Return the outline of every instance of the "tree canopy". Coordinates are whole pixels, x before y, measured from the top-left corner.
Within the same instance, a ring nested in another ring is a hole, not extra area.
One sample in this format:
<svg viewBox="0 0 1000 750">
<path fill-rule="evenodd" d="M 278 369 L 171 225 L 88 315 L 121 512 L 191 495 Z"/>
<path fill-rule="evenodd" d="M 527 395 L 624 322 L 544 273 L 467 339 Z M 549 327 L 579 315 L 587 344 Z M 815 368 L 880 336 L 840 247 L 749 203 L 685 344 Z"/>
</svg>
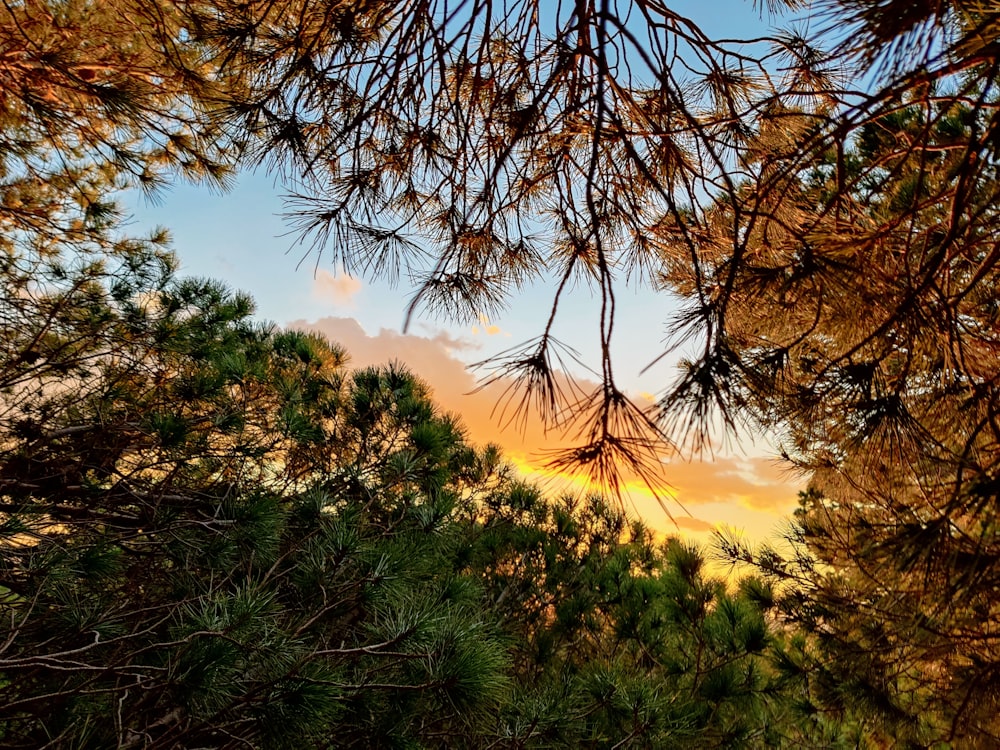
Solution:
<svg viewBox="0 0 1000 750">
<path fill-rule="evenodd" d="M 469 446 L 456 419 L 438 412 L 418 379 L 396 366 L 349 371 L 344 351 L 315 335 L 281 331 L 252 320 L 252 302 L 215 282 L 176 278 L 169 253 L 138 241 L 100 260 L 49 256 L 28 270 L 10 262 L 0 277 L 6 298 L 20 301 L 4 321 L 0 432 L 0 597 L 7 614 L 0 625 L 0 740 L 4 747 L 650 747 L 693 742 L 709 747 L 841 746 L 860 733 L 864 721 L 803 711 L 797 694 L 810 678 L 778 667 L 785 640 L 773 627 L 774 593 L 759 579 L 747 579 L 734 591 L 704 572 L 701 552 L 676 540 L 655 544 L 650 531 L 601 498 L 549 498 L 517 479 L 495 448 Z"/>
<path fill-rule="evenodd" d="M 459 562 L 464 538 L 489 528 L 490 461 L 464 444 L 455 421 L 437 414 L 414 379 L 394 369 L 346 375 L 340 351 L 325 342 L 250 322 L 251 301 L 213 282 L 176 280 L 164 232 L 141 240 L 121 232 L 113 191 L 189 178 L 223 186 L 235 169 L 263 164 L 282 171 L 293 194 L 290 212 L 306 242 L 350 271 L 413 282 L 412 309 L 459 318 L 502 308 L 528 281 L 549 280 L 554 302 L 538 337 L 494 361 L 493 378 L 513 377 L 520 389 L 510 405 L 579 435 L 579 444 L 555 459 L 611 486 L 627 471 L 654 481 L 665 446 L 707 448 L 716 423 L 770 431 L 813 484 L 790 531 L 791 553 L 723 543 L 732 558 L 760 566 L 776 588 L 774 615 L 799 628 L 804 640 L 771 663 L 796 667 L 803 705 L 846 721 L 799 732 L 863 725 L 903 742 L 1000 743 L 996 722 L 997 324 L 998 7 L 974 0 L 818 0 L 808 7 L 809 27 L 747 40 L 714 40 L 659 0 L 596 0 L 576 3 L 294 0 L 22 0 L 0 8 L 0 352 L 4 595 L 11 607 L 0 689 L 11 696 L 3 730 L 11 742 L 222 743 L 217 730 L 256 744 L 344 725 L 345 737 L 393 735 L 431 744 L 481 731 L 517 681 L 508 668 L 573 630 L 594 657 L 584 666 L 559 653 L 560 674 L 590 674 L 573 700 L 590 722 L 575 741 L 631 740 L 696 729 L 721 741 L 772 737 L 770 687 L 758 679 L 761 586 L 727 594 L 684 570 L 690 555 L 675 545 L 651 562 L 640 534 L 592 570 L 587 556 L 573 558 L 600 592 L 622 557 L 647 577 L 614 596 L 655 589 L 698 625 L 685 636 L 708 661 L 668 658 L 653 647 L 680 636 L 585 597 L 559 576 L 549 607 L 535 610 L 545 626 L 511 636 L 481 609 L 489 590 L 499 611 L 523 589 L 496 581 L 520 566 L 548 573 L 567 550 L 523 541 L 507 564 Z M 621 281 L 648 285 L 682 304 L 665 329 L 694 352 L 652 412 L 637 407 L 619 387 L 610 353 Z M 599 390 L 589 395 L 562 386 L 556 371 L 568 354 L 554 336 L 564 297 L 582 285 L 598 298 Z M 593 606 L 601 638 L 614 631 L 632 675 L 685 676 L 668 687 L 635 683 L 632 703 L 600 702 L 607 641 L 591 642 L 577 607 Z M 663 714 L 657 695 L 700 695 L 718 679 L 747 698 L 705 714 Z M 320 610 L 295 609 L 307 570 L 331 575 Z M 545 504 L 538 526 L 556 539 L 580 519 Z M 380 699 L 404 706 L 396 729 L 384 727 Z M 696 619 L 682 602 L 691 596 L 714 603 Z M 594 524 L 609 523 L 596 506 L 580 512 Z M 723 639 L 728 611 L 742 623 Z"/>
<path fill-rule="evenodd" d="M 990 211 L 964 211 L 971 195 L 987 206 L 995 152 L 995 14 L 988 3 L 825 1 L 809 7 L 812 33 L 775 32 L 757 39 L 715 41 L 663 3 L 640 0 L 559 4 L 460 2 L 351 4 L 322 0 L 247 3 L 122 0 L 113 3 L 17 4 L 3 11 L 10 55 L 7 124 L 11 204 L 40 200 L 29 185 L 54 185 L 50 201 L 76 201 L 85 223 L 103 211 L 72 167 L 151 185 L 164 168 L 222 181 L 228 168 L 262 161 L 280 167 L 297 193 L 291 210 L 304 235 L 349 271 L 395 279 L 405 272 L 417 287 L 412 305 L 451 317 L 490 314 L 530 279 L 547 278 L 554 283 L 552 316 L 535 340 L 494 364 L 522 382 L 524 404 L 539 406 L 538 416 L 564 426 L 575 423 L 584 441 L 563 458 L 590 465 L 595 478 L 614 479 L 619 465 L 653 471 L 659 445 L 692 431 L 702 445 L 715 412 L 731 421 L 771 416 L 742 392 L 756 380 L 758 346 L 735 345 L 746 325 L 739 303 L 753 294 L 751 278 L 784 269 L 783 246 L 807 243 L 821 254 L 849 235 L 856 246 L 883 241 L 887 233 L 942 226 L 941 251 L 910 261 L 913 288 L 874 319 L 877 338 L 903 319 L 958 247 L 990 237 Z M 663 289 L 691 303 L 679 318 L 663 321 L 676 339 L 701 339 L 701 354 L 663 396 L 659 415 L 636 408 L 616 384 L 610 353 L 617 284 L 622 277 Z M 552 375 L 564 353 L 553 334 L 560 301 L 581 280 L 602 299 L 599 337 L 601 389 L 581 402 Z M 850 160 L 850 152 L 888 121 L 919 112 L 919 121 L 882 161 Z M 905 163 L 907 190 L 925 196 L 858 223 L 848 204 L 863 206 L 886 182 L 897 182 Z M 802 180 L 814 169 L 827 170 L 829 195 L 817 204 L 799 198 Z M 40 206 L 4 211 L 8 222 L 51 214 Z M 931 178 L 936 156 L 948 152 L 951 167 Z M 807 305 L 801 305 L 800 330 L 811 325 Z M 797 10 L 798 2 L 769 3 L 769 8 Z M 813 310 L 825 320 L 826 302 Z"/>
</svg>

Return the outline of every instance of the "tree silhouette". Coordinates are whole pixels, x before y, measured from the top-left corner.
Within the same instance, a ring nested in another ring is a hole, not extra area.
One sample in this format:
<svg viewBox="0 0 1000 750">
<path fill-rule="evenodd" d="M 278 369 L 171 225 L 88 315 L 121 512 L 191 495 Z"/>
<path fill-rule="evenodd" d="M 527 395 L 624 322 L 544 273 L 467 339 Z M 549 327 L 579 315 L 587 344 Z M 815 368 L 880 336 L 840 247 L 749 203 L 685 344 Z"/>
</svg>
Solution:
<svg viewBox="0 0 1000 750">
<path fill-rule="evenodd" d="M 739 156 L 776 93 L 767 62 L 784 54 L 798 70 L 800 53 L 791 41 L 772 40 L 781 49 L 752 56 L 741 44 L 711 41 L 694 23 L 658 2 L 513 3 L 502 12 L 489 2 L 374 3 L 347 13 L 321 2 L 260 4 L 243 35 L 224 38 L 226 60 L 276 84 L 237 93 L 233 108 L 242 130 L 259 138 L 251 150 L 261 160 L 279 163 L 300 185 L 290 209 L 304 240 L 319 256 L 325 249 L 349 272 L 396 280 L 405 271 L 417 287 L 410 307 L 458 319 L 493 313 L 529 281 L 548 278 L 555 286 L 551 315 L 538 337 L 495 363 L 499 375 L 513 375 L 524 386 L 523 399 L 543 406 L 541 418 L 580 431 L 582 443 L 555 461 L 588 465 L 594 476 L 614 481 L 620 462 L 651 479 L 667 435 L 617 384 L 610 355 L 617 279 L 624 276 L 656 285 L 663 261 L 658 226 L 697 223 L 718 192 L 737 197 Z M 600 295 L 601 388 L 581 399 L 551 376 L 564 352 L 553 329 L 562 300 L 579 281 Z M 691 264 L 702 266 L 692 240 Z"/>
<path fill-rule="evenodd" d="M 411 307 L 455 318 L 494 313 L 528 281 L 547 280 L 554 286 L 551 314 L 537 338 L 493 361 L 495 377 L 512 376 L 522 388 L 511 409 L 540 405 L 540 417 L 578 434 L 581 444 L 555 459 L 556 465 L 584 465 L 595 479 L 614 482 L 623 465 L 651 480 L 670 439 L 704 449 L 712 422 L 771 419 L 771 408 L 745 396 L 763 349 L 733 342 L 749 324 L 742 302 L 756 293 L 758 279 L 785 261 L 761 257 L 772 240 L 802 246 L 848 241 L 857 246 L 877 240 L 893 220 L 886 215 L 863 228 L 850 217 L 906 164 L 913 188 L 927 199 L 896 206 L 896 220 L 924 227 L 932 209 L 948 219 L 935 251 L 884 270 L 914 277 L 890 281 L 912 286 L 887 314 L 893 321 L 921 308 L 922 295 L 969 232 L 989 232 L 990 213 L 964 211 L 970 199 L 987 205 L 993 145 L 996 16 L 989 7 L 963 3 L 823 2 L 811 9 L 816 34 L 784 32 L 741 43 L 711 40 L 691 21 L 658 2 L 581 2 L 551 7 L 529 2 L 512 4 L 503 15 L 492 4 L 469 1 L 453 7 L 437 3 L 374 4 L 346 13 L 320 3 L 255 5 L 242 34 L 222 34 L 227 15 L 203 35 L 236 70 L 253 68 L 256 76 L 230 106 L 257 159 L 279 164 L 300 184 L 290 209 L 307 245 L 353 272 L 394 279 L 407 272 L 417 288 Z M 618 286 L 624 279 L 662 289 L 689 301 L 683 314 L 666 321 L 675 343 L 694 338 L 699 352 L 651 415 L 634 405 L 617 385 L 610 350 Z M 551 375 L 567 355 L 554 336 L 560 302 L 582 281 L 599 299 L 600 389 L 582 396 Z M 923 109 L 922 122 L 897 147 L 896 164 L 848 164 L 850 151 L 901 110 Z M 801 183 L 815 170 L 826 173 L 829 196 L 804 204 Z M 944 149 L 960 174 L 931 177 L 928 156 Z M 803 305 L 796 326 L 805 334 L 822 307 Z M 942 146 L 942 127 L 957 116 L 969 121 Z M 875 326 L 868 335 L 883 338 L 888 329 Z"/>
<path fill-rule="evenodd" d="M 713 41 L 693 22 L 654 0 L 606 0 L 549 5 L 525 1 L 500 10 L 487 1 L 364 3 L 347 8 L 331 0 L 184 3 L 123 0 L 96 9 L 85 4 L 52 10 L 42 3 L 6 7 L 1 20 L 11 54 L 3 70 L 11 86 L 3 128 L 13 160 L 3 216 L 11 227 L 90 226 L 111 208 L 93 200 L 103 184 L 155 184 L 163 167 L 221 181 L 229 167 L 256 161 L 279 166 L 297 189 L 290 209 L 303 238 L 319 254 L 326 248 L 348 271 L 395 280 L 406 272 L 417 288 L 411 307 L 457 318 L 493 313 L 529 281 L 548 279 L 554 287 L 551 315 L 537 338 L 492 363 L 520 383 L 523 404 L 542 404 L 541 417 L 579 435 L 581 444 L 556 458 L 556 465 L 583 464 L 596 479 L 615 481 L 620 465 L 652 478 L 666 442 L 689 437 L 702 449 L 715 414 L 730 423 L 760 416 L 740 392 L 755 364 L 735 354 L 743 316 L 735 312 L 761 259 L 752 243 L 775 236 L 815 244 L 823 237 L 843 236 L 838 221 L 893 171 L 876 162 L 853 175 L 846 156 L 867 131 L 902 107 L 923 109 L 923 127 L 910 129 L 905 145 L 912 182 L 949 218 L 936 254 L 929 251 L 898 317 L 920 306 L 922 288 L 942 272 L 968 224 L 988 232 L 990 216 L 963 211 L 989 173 L 995 148 L 996 13 L 980 3 L 825 1 L 809 9 L 814 33 L 778 32 L 756 40 Z M 618 285 L 626 279 L 681 295 L 691 305 L 668 324 L 675 341 L 696 337 L 701 352 L 663 398 L 659 416 L 633 405 L 617 384 L 610 349 Z M 565 353 L 554 335 L 561 302 L 579 281 L 598 294 L 601 387 L 583 397 L 551 375 Z M 945 147 L 961 165 L 960 180 L 924 179 L 920 158 Z M 826 169 L 835 199 L 805 206 L 797 198 L 803 174 Z M 971 124 L 941 147 L 935 121 L 953 116 L 963 106 Z M 878 220 L 866 230 L 853 226 L 858 244 L 878 237 Z"/>
<path fill-rule="evenodd" d="M 582 465 L 595 479 L 615 485 L 625 468 L 655 484 L 665 444 L 706 448 L 715 422 L 774 430 L 813 483 L 792 539 L 808 546 L 787 561 L 774 553 L 752 559 L 800 588 L 788 598 L 789 616 L 810 628 L 820 645 L 833 703 L 861 707 L 909 742 L 962 741 L 995 744 L 994 534 L 997 475 L 997 192 L 1000 14 L 993 3 L 958 0 L 820 0 L 811 7 L 814 33 L 782 32 L 761 40 L 715 41 L 658 0 L 594 0 L 563 4 L 466 2 L 206 1 L 117 0 L 109 3 L 6 3 L 0 13 L 0 219 L 4 283 L 2 417 L 17 449 L 4 457 L 12 534 L 57 535 L 57 525 L 83 519 L 92 533 L 117 524 L 143 535 L 162 498 L 208 481 L 216 498 L 233 474 L 289 491 L 332 460 L 315 447 L 328 428 L 325 370 L 334 353 L 314 358 L 307 342 L 229 326 L 247 313 L 249 302 L 204 282 L 162 287 L 172 263 L 156 246 L 118 236 L 108 190 L 128 184 L 155 185 L 173 172 L 223 182 L 229 167 L 258 162 L 281 168 L 295 189 L 291 211 L 306 242 L 353 272 L 415 281 L 413 307 L 456 318 L 492 312 L 531 280 L 551 281 L 554 304 L 538 338 L 496 360 L 492 377 L 512 376 L 522 389 L 509 408 L 535 404 L 550 423 L 576 432 L 580 444 L 555 458 L 556 466 Z M 679 296 L 686 307 L 668 323 L 675 342 L 694 342 L 694 353 L 652 414 L 634 405 L 619 387 L 611 357 L 618 285 L 624 278 Z M 402 503 L 413 493 L 439 497 L 441 438 L 372 406 L 408 393 L 375 375 L 376 382 L 359 388 L 344 440 L 362 456 L 385 449 L 392 457 L 362 471 L 361 483 L 391 479 Z M 566 351 L 553 336 L 563 300 L 578 283 L 597 293 L 601 384 L 593 395 L 562 387 L 554 372 Z M 47 498 L 24 532 L 19 502 Z M 430 454 L 427 465 L 396 443 L 403 434 Z M 79 499 L 92 491 L 111 503 L 103 509 Z M 236 398 L 243 397 L 254 428 L 246 430 Z M 71 438 L 77 433 L 101 437 L 88 446 Z M 52 569 L 77 577 L 73 561 Z"/>
</svg>

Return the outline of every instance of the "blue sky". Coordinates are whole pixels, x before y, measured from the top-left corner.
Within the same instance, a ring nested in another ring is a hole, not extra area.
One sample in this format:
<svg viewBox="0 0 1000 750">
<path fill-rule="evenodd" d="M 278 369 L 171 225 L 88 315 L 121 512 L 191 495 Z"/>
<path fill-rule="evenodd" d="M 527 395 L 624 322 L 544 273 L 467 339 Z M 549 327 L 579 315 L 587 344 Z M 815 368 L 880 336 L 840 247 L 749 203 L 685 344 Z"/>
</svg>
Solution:
<svg viewBox="0 0 1000 750">
<path fill-rule="evenodd" d="M 260 172 L 241 175 L 234 188 L 222 195 L 191 185 L 175 185 L 151 204 L 138 195 L 126 195 L 125 208 L 133 217 L 132 229 L 138 231 L 159 224 L 170 229 L 184 274 L 222 279 L 232 287 L 251 293 L 257 302 L 259 316 L 281 324 L 313 325 L 365 353 L 356 364 L 368 364 L 370 360 L 411 357 L 412 367 L 431 381 L 439 395 L 457 388 L 447 406 L 461 412 L 474 411 L 472 404 L 459 398 L 471 382 L 448 362 L 470 363 L 538 335 L 548 313 L 552 290 L 537 286 L 517 293 L 509 309 L 495 319 L 465 326 L 417 316 L 409 333 L 440 348 L 441 359 L 425 345 L 398 336 L 412 291 L 404 277 L 396 290 L 378 281 L 343 278 L 327 257 L 306 256 L 281 216 L 283 187 L 272 176 Z M 687 523 L 690 531 L 703 531 L 710 525 L 726 521 L 760 533 L 792 506 L 796 490 L 771 469 L 767 446 L 746 446 L 744 457 L 720 470 L 720 459 L 702 465 L 701 478 L 689 482 L 700 489 L 675 493 L 690 507 L 701 508 L 701 524 Z M 619 293 L 615 343 L 616 373 L 620 384 L 634 394 L 661 392 L 672 376 L 673 364 L 666 360 L 644 374 L 640 372 L 658 352 L 672 304 L 662 293 L 624 288 Z M 705 32 L 716 38 L 746 38 L 764 35 L 774 19 L 761 19 L 752 2 L 739 0 L 668 1 L 669 6 L 700 24 Z M 597 366 L 596 306 L 587 289 L 579 289 L 561 307 L 559 338 L 580 351 L 585 361 Z M 711 471 L 717 471 L 718 485 L 736 493 L 728 498 L 710 489 Z M 482 416 L 476 429 L 493 439 L 488 416 Z M 733 489 L 732 477 L 740 475 L 751 488 Z M 504 438 L 505 448 L 518 452 L 518 439 Z M 767 500 L 767 493 L 777 494 L 778 500 Z"/>
</svg>

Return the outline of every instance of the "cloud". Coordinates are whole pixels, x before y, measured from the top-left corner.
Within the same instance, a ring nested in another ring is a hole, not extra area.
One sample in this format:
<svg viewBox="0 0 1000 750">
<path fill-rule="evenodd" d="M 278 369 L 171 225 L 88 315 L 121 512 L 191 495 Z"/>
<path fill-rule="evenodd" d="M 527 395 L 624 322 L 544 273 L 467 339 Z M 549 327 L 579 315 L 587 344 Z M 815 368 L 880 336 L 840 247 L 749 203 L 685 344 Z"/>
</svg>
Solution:
<svg viewBox="0 0 1000 750">
<path fill-rule="evenodd" d="M 334 274 L 324 269 L 318 269 L 315 275 L 312 290 L 314 297 L 324 301 L 332 301 L 335 305 L 343 307 L 353 307 L 355 297 L 362 288 L 363 284 L 360 280 L 347 274 Z"/>
<path fill-rule="evenodd" d="M 730 502 L 735 501 L 748 508 L 759 510 L 787 509 L 794 506 L 798 491 L 804 488 L 802 478 L 782 467 L 776 460 L 762 457 L 717 456 L 709 459 L 688 461 L 674 460 L 665 469 L 675 496 L 681 503 L 696 505 L 723 501 Z"/>
<path fill-rule="evenodd" d="M 695 517 L 677 515 L 675 519 L 677 526 L 688 531 L 699 532 L 711 532 L 715 530 L 716 525 Z"/>
<path fill-rule="evenodd" d="M 512 381 L 503 379 L 489 388 L 477 389 L 477 378 L 455 354 L 476 346 L 442 332 L 427 331 L 428 335 L 406 335 L 385 328 L 370 336 L 355 319 L 342 317 L 327 317 L 314 322 L 294 321 L 288 327 L 319 332 L 346 348 L 352 368 L 401 361 L 430 386 L 441 409 L 459 415 L 471 440 L 477 444 L 496 443 L 526 477 L 541 481 L 551 492 L 585 492 L 591 490 L 585 482 L 545 466 L 551 452 L 579 442 L 545 429 L 537 419 L 529 418 L 521 428 L 506 426 L 497 403 Z M 779 520 L 793 510 L 802 481 L 775 461 L 767 458 L 722 455 L 710 459 L 685 461 L 675 456 L 664 467 L 665 485 L 658 490 L 659 500 L 649 489 L 632 480 L 626 488 L 626 501 L 649 525 L 667 534 L 677 534 L 679 529 L 705 542 L 711 530 L 719 524 L 735 525 L 745 530 L 750 538 L 761 539 L 772 531 Z M 578 381 L 585 393 L 597 388 L 597 382 Z M 663 501 L 675 521 L 670 519 L 659 502 Z"/>
<path fill-rule="evenodd" d="M 492 324 L 488 317 L 480 313 L 477 317 L 482 327 L 474 325 L 470 328 L 473 335 L 485 334 L 487 336 L 503 335 L 505 337 L 510 337 L 510 334 L 502 330 L 499 326 Z"/>
</svg>

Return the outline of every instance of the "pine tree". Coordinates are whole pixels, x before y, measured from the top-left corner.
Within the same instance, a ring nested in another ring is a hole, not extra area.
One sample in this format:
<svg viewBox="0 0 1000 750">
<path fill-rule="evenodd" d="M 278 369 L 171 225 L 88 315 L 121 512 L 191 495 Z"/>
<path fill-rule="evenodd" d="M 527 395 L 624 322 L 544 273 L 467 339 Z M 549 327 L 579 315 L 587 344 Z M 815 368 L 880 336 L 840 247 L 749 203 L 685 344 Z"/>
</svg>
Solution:
<svg viewBox="0 0 1000 750">
<path fill-rule="evenodd" d="M 607 747 L 697 743 L 705 747 L 843 746 L 854 730 L 847 724 L 803 715 L 796 707 L 802 679 L 771 667 L 781 640 L 770 624 L 774 596 L 765 585 L 748 579 L 736 591 L 704 574 L 701 553 L 676 541 L 656 546 L 648 530 L 602 499 L 550 501 L 517 479 L 495 447 L 477 450 L 466 443 L 456 419 L 438 413 L 421 383 L 397 366 L 347 371 L 345 353 L 319 337 L 254 323 L 251 300 L 213 282 L 176 278 L 170 253 L 152 243 L 121 241 L 113 257 L 36 260 L 28 275 L 12 262 L 2 278 L 7 296 L 19 302 L 5 320 L 0 468 L 0 596 L 9 615 L 0 626 L 0 739 L 5 747 Z"/>
<path fill-rule="evenodd" d="M 305 240 L 351 272 L 395 280 L 405 271 L 418 284 L 411 307 L 454 318 L 492 312 L 508 303 L 525 283 L 549 278 L 555 285 L 551 315 L 537 338 L 493 361 L 495 377 L 512 376 L 520 384 L 510 408 L 538 407 L 539 417 L 580 435 L 580 444 L 554 459 L 557 466 L 582 465 L 595 480 L 613 484 L 624 470 L 653 480 L 665 442 L 706 448 L 712 424 L 758 418 L 740 391 L 756 364 L 739 356 L 743 301 L 756 293 L 757 276 L 781 262 L 761 257 L 755 241 L 774 236 L 812 245 L 822 237 L 846 237 L 837 223 L 857 196 L 888 177 L 877 164 L 852 174 L 848 155 L 861 138 L 905 107 L 923 108 L 926 126 L 909 130 L 910 176 L 939 208 L 962 221 L 947 223 L 940 259 L 929 252 L 918 286 L 942 274 L 949 247 L 967 230 L 990 235 L 990 213 L 962 213 L 977 184 L 988 180 L 996 133 L 997 14 L 988 3 L 828 0 L 811 8 L 814 35 L 778 31 L 747 46 L 713 40 L 667 6 L 643 0 L 568 4 L 547 14 L 534 2 L 513 3 L 502 18 L 489 3 L 466 2 L 458 12 L 442 3 L 371 3 L 345 10 L 339 3 L 289 1 L 219 7 L 199 17 L 197 40 L 224 62 L 229 84 L 219 120 L 245 137 L 251 158 L 281 167 L 296 183 L 291 209 Z M 610 351 L 617 292 L 623 279 L 666 289 L 690 303 L 680 315 L 665 321 L 674 342 L 695 340 L 699 356 L 667 391 L 659 416 L 636 407 L 618 386 Z M 599 336 L 601 386 L 592 394 L 561 388 L 554 372 L 569 354 L 555 338 L 561 302 L 580 281 L 601 298 Z M 961 169 L 956 181 L 922 176 L 921 155 L 937 153 L 937 127 L 964 106 L 975 124 L 945 146 Z M 813 170 L 827 171 L 833 198 L 806 204 L 797 199 L 801 178 Z M 878 238 L 877 222 L 850 235 L 857 247 Z M 896 213 L 902 222 L 928 208 L 912 201 Z M 804 306 L 797 330 L 805 334 L 811 324 Z"/>
<path fill-rule="evenodd" d="M 615 482 L 624 467 L 650 479 L 665 439 L 705 446 L 713 418 L 777 430 L 814 482 L 792 540 L 809 545 L 788 563 L 768 554 L 764 567 L 802 587 L 789 598 L 789 615 L 810 628 L 831 660 L 830 701 L 882 717 L 887 732 L 920 743 L 939 739 L 995 745 L 994 547 L 996 464 L 995 312 L 999 15 L 991 3 L 825 0 L 813 10 L 826 25 L 847 28 L 826 54 L 819 38 L 775 34 L 771 53 L 711 40 L 660 2 L 574 3 L 553 16 L 526 1 L 500 20 L 489 3 L 441 4 L 288 0 L 265 2 L 29 1 L 0 9 L 0 196 L 3 473 L 6 595 L 27 617 L 11 621 L 12 645 L 36 631 L 63 634 L 62 650 L 20 654 L 10 668 L 37 671 L 0 689 L 47 689 L 54 701 L 107 700 L 43 730 L 52 706 L 32 697 L 4 728 L 29 745 L 70 736 L 99 711 L 119 717 L 115 743 L 147 742 L 124 717 L 148 719 L 127 679 L 180 679 L 182 713 L 152 719 L 149 742 L 199 742 L 210 714 L 229 731 L 259 738 L 265 727 L 204 697 L 225 684 L 247 687 L 237 706 L 261 708 L 257 679 L 277 650 L 243 663 L 222 647 L 218 680 L 199 693 L 178 661 L 197 637 L 182 623 L 236 622 L 213 603 L 222 592 L 248 613 L 264 612 L 272 600 L 236 593 L 264 570 L 231 550 L 237 510 L 276 506 L 274 528 L 289 528 L 287 509 L 335 479 L 334 517 L 347 491 L 377 538 L 446 517 L 462 456 L 454 425 L 432 419 L 398 371 L 345 381 L 329 346 L 247 324 L 249 301 L 208 282 L 174 282 L 161 235 L 140 242 L 119 235 L 109 191 L 127 185 L 154 186 L 174 173 L 219 182 L 242 158 L 281 166 L 301 189 L 300 228 L 349 269 L 392 278 L 405 269 L 418 277 L 417 305 L 452 316 L 491 311 L 533 278 L 555 280 L 553 312 L 539 338 L 495 363 L 549 419 L 578 430 L 583 442 L 555 463 L 584 465 L 596 480 Z M 629 277 L 668 288 L 689 303 L 671 331 L 701 344 L 654 416 L 639 409 L 618 388 L 610 355 L 617 282 Z M 562 353 L 552 326 L 563 299 L 580 279 L 599 292 L 601 386 L 582 400 L 560 390 L 553 372 Z M 195 610 L 161 622 L 115 620 L 89 578 L 93 561 L 102 587 L 122 593 L 145 572 L 161 576 L 142 593 L 176 587 Z M 147 628 L 170 653 L 139 647 L 99 673 L 60 676 L 45 654 L 103 654 Z M 150 550 L 194 579 L 138 564 Z M 292 561 L 298 542 L 279 538 L 271 565 Z M 377 658 L 358 645 L 330 646 L 331 656 Z M 400 689 L 464 684 L 428 674 Z M 341 671 L 316 685 L 366 687 Z M 236 643 L 278 643 L 252 627 Z M 398 735 L 417 734 L 418 699 Z M 162 659 L 134 672 L 132 656 L 155 653 Z M 372 497 L 389 504 L 368 516 Z M 415 571 L 397 579 L 425 585 Z"/>
<path fill-rule="evenodd" d="M 173 278 L 169 257 L 140 250 L 100 265 L 49 267 L 49 277 L 4 274 L 5 296 L 21 301 L 12 319 L 7 319 L 0 467 L 0 589 L 6 612 L 0 661 L 0 736 L 5 747 L 329 746 L 391 746 L 418 741 L 441 744 L 474 723 L 505 694 L 507 656 L 492 622 L 481 613 L 477 584 L 450 565 L 450 551 L 460 540 L 453 508 L 466 490 L 467 464 L 475 457 L 454 421 L 437 413 L 422 385 L 398 367 L 346 373 L 342 351 L 311 335 L 277 331 L 252 321 L 250 300 L 213 283 Z"/>
<path fill-rule="evenodd" d="M 662 262 L 657 227 L 673 217 L 697 216 L 717 191 L 735 196 L 737 183 L 729 172 L 776 92 L 769 82 L 766 43 L 756 44 L 757 55 L 742 45 L 711 40 L 694 22 L 659 2 L 577 2 L 551 7 L 531 0 L 499 8 L 486 2 L 376 2 L 346 7 L 328 0 L 287 0 L 242 5 L 243 20 L 225 3 L 203 37 L 248 84 L 233 93 L 230 108 L 238 131 L 251 135 L 250 153 L 261 162 L 276 165 L 297 182 L 288 212 L 306 244 L 352 273 L 397 281 L 404 272 L 417 286 L 409 309 L 460 319 L 496 312 L 528 282 L 551 278 L 555 285 L 551 317 L 538 337 L 497 360 L 498 375 L 513 375 L 523 387 L 524 404 L 539 404 L 541 418 L 580 431 L 582 443 L 554 459 L 557 465 L 583 465 L 593 478 L 612 485 L 624 465 L 651 481 L 668 435 L 618 387 L 610 356 L 616 292 L 623 275 L 655 286 Z M 578 283 L 603 299 L 599 328 L 601 387 L 584 398 L 560 387 L 553 371 L 569 354 L 556 337 L 556 316 L 562 302 Z M 798 62 L 799 51 L 777 37 L 773 42 Z"/>
<path fill-rule="evenodd" d="M 99 225 L 114 209 L 109 190 L 128 186 L 152 190 L 176 176 L 223 185 L 232 169 L 236 150 L 221 121 L 212 115 L 228 85 L 210 50 L 192 37 L 193 17 L 200 4 L 128 0 L 52 2 L 29 0 L 0 7 L 0 103 L 0 224 L 4 246 L 20 241 L 42 242 Z"/>
<path fill-rule="evenodd" d="M 868 746 L 864 719 L 848 712 L 839 715 L 815 709 L 805 699 L 811 688 L 811 675 L 785 666 L 803 652 L 803 643 L 774 625 L 778 600 L 772 587 L 756 577 L 727 583 L 707 572 L 703 552 L 675 538 L 656 543 L 651 532 L 605 499 L 546 499 L 534 488 L 516 483 L 484 497 L 477 524 L 469 537 L 469 569 L 481 576 L 488 600 L 512 639 L 517 690 L 502 708 L 495 733 L 502 747 L 798 747 L 827 748 Z"/>
<path fill-rule="evenodd" d="M 695 363 L 669 408 L 702 402 L 707 387 L 783 434 L 789 459 L 809 472 L 811 487 L 790 536 L 798 554 L 784 561 L 765 554 L 766 564 L 804 589 L 790 597 L 790 616 L 815 633 L 827 656 L 828 681 L 835 704 L 861 706 L 882 720 L 888 735 L 920 744 L 936 740 L 996 744 L 995 540 L 996 408 L 997 153 L 992 142 L 998 92 L 989 63 L 969 61 L 960 77 L 915 86 L 884 102 L 849 142 L 787 178 L 783 200 L 767 202 L 751 192 L 743 199 L 771 219 L 749 225 L 740 265 L 715 241 L 714 265 L 741 293 L 727 299 L 728 332 L 709 357 Z M 969 14 L 954 20 L 966 35 L 992 17 Z M 808 131 L 810 118 L 789 116 L 783 138 Z M 719 212 L 732 215 L 733 205 L 719 205 Z M 736 557 L 751 559 L 749 550 L 736 550 Z"/>
</svg>

